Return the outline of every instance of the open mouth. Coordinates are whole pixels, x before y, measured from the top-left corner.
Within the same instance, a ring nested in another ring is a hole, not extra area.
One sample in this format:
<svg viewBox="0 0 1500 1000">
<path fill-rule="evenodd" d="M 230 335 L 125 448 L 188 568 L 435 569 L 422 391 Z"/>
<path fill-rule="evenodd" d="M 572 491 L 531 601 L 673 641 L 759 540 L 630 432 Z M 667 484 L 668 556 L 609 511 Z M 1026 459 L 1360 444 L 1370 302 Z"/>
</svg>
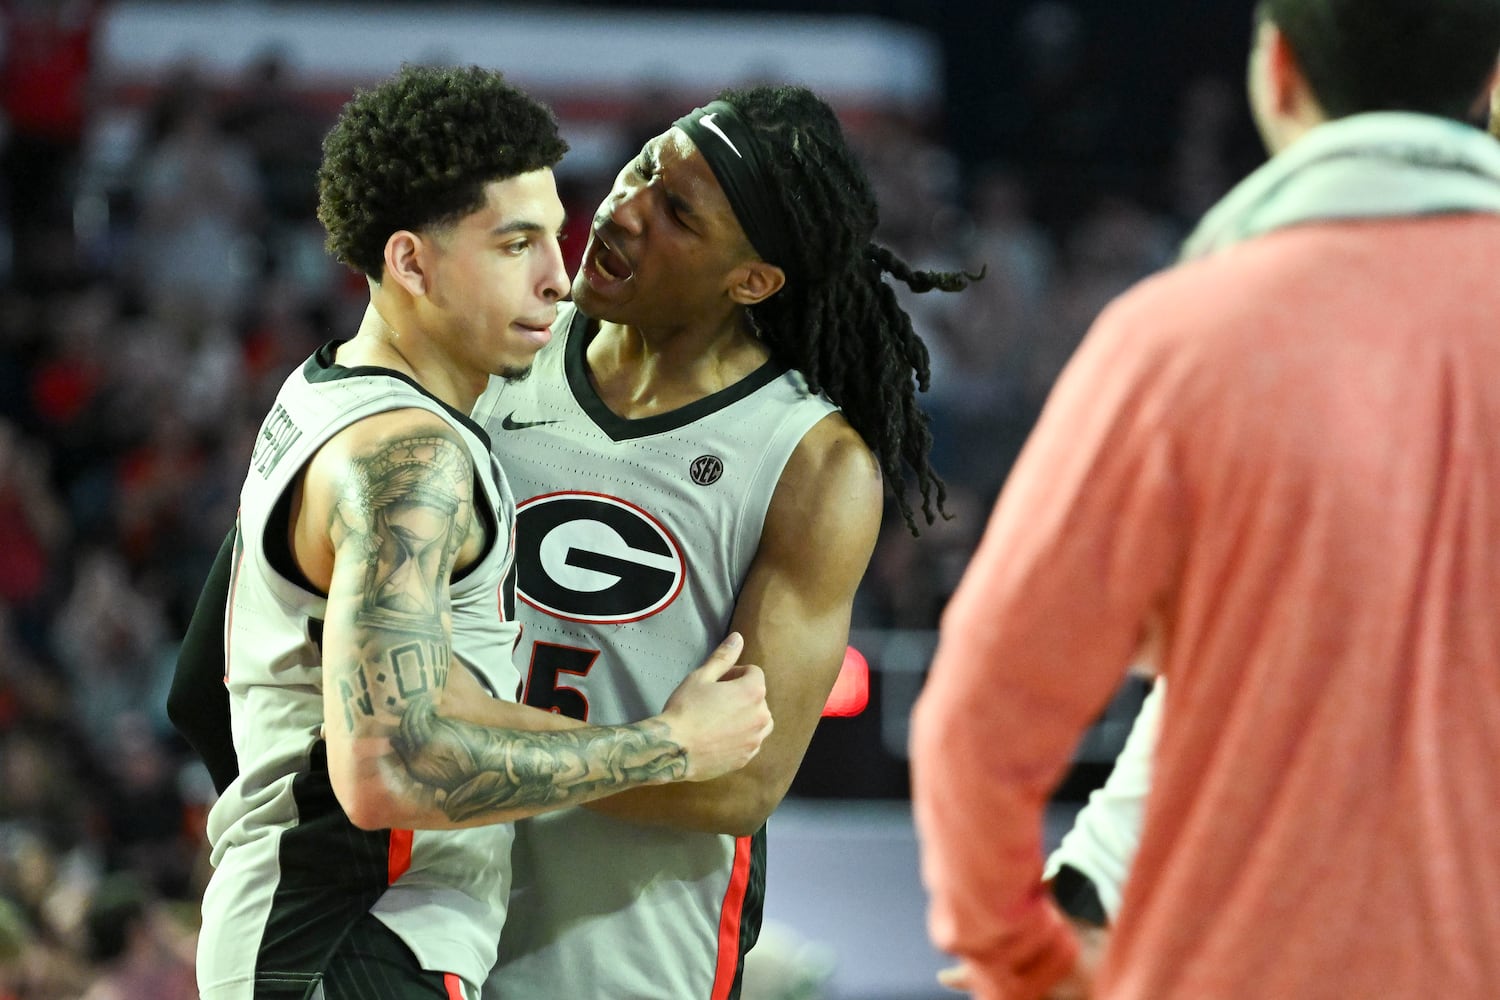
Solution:
<svg viewBox="0 0 1500 1000">
<path fill-rule="evenodd" d="M 611 246 L 596 228 L 593 232 L 595 247 L 592 257 L 593 266 L 600 276 L 609 281 L 625 281 L 633 275 L 633 269 L 628 260 Z"/>
</svg>

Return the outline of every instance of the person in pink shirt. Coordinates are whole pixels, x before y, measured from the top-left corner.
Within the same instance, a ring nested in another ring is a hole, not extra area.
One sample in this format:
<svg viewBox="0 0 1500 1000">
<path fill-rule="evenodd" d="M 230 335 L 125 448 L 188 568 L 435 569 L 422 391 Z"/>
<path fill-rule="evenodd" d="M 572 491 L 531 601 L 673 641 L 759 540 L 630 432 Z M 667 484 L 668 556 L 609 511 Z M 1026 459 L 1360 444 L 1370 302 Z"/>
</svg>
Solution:
<svg viewBox="0 0 1500 1000">
<path fill-rule="evenodd" d="M 1500 144 L 1477 127 L 1500 55 L 1500 0 L 1265 0 L 1248 66 L 1251 107 L 1272 157 L 1213 208 L 1186 242 L 1179 265 L 1140 284 L 1103 311 L 1056 385 L 942 621 L 941 641 L 911 724 L 913 796 L 934 943 L 961 960 L 943 979 L 986 1000 L 1098 997 L 1104 1000 L 1495 1000 L 1500 984 L 1500 470 Z M 1041 819 L 1080 735 L 1141 657 L 1167 678 L 1138 849 L 1101 959 L 1080 943 L 1043 884 Z"/>
</svg>

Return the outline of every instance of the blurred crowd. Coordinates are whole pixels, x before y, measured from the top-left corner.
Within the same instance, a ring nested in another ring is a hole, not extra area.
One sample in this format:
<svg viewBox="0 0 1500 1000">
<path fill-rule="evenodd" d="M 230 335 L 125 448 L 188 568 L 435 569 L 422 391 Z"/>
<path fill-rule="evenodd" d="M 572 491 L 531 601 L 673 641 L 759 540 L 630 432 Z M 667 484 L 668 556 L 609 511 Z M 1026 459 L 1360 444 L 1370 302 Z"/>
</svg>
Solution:
<svg viewBox="0 0 1500 1000">
<path fill-rule="evenodd" d="M 366 298 L 362 282 L 327 260 L 313 210 L 320 137 L 338 109 L 271 51 L 233 80 L 212 79 L 185 63 L 147 89 L 116 87 L 96 54 L 102 0 L 0 0 L 6 35 L 0 66 L 0 660 L 0 997 L 190 998 L 193 926 L 206 863 L 201 824 L 213 790 L 164 717 L 164 700 L 177 645 L 205 572 L 230 525 L 254 433 L 282 378 L 323 341 L 352 334 Z M 1171 260 L 1186 225 L 1249 167 L 1237 78 L 1195 79 L 1163 105 L 1173 141 L 1102 179 L 1097 159 L 1122 153 L 1107 116 L 1090 115 L 1089 22 L 1079 8 L 1051 0 L 1030 5 L 1014 27 L 1038 52 L 1021 89 L 1064 130 L 1007 156 L 962 161 L 943 139 L 943 122 L 865 111 L 849 121 L 883 205 L 880 238 L 917 266 L 987 271 L 964 295 L 904 297 L 932 353 L 932 388 L 926 396 L 950 517 L 913 539 L 897 516 L 890 516 L 856 609 L 858 628 L 932 629 L 1045 393 L 1092 318 L 1120 290 Z M 563 187 L 572 219 L 587 222 L 611 176 L 565 169 Z M 644 136 L 638 119 L 613 124 L 623 164 Z M 648 111 L 654 133 L 676 114 L 656 104 Z"/>
</svg>

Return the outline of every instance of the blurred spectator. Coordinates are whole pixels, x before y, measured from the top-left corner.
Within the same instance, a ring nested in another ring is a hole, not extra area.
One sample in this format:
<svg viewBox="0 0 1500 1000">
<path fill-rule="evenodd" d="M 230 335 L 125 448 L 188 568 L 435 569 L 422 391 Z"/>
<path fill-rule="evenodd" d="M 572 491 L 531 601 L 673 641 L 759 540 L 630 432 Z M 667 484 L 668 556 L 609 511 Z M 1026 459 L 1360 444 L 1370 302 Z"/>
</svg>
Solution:
<svg viewBox="0 0 1500 1000">
<path fill-rule="evenodd" d="M 109 375 L 110 342 L 108 336 L 115 317 L 115 291 L 101 282 L 85 288 L 55 293 L 44 302 L 39 319 L 37 353 L 32 363 L 28 391 L 33 424 L 46 443 L 60 455 L 64 469 L 79 469 L 98 457 L 96 443 L 104 431 L 99 408 Z"/>
<path fill-rule="evenodd" d="M 323 232 L 316 220 L 317 170 L 321 157 L 321 139 L 334 117 L 306 97 L 284 52 L 275 46 L 266 48 L 253 58 L 235 87 L 219 119 L 225 135 L 249 154 L 255 164 L 264 201 L 257 237 L 261 245 L 260 277 L 277 279 L 281 284 L 298 286 L 304 293 L 323 294 L 345 274 L 323 251 Z"/>
<path fill-rule="evenodd" d="M 0 161 L 12 238 L 12 256 L 18 280 L 29 283 L 49 280 L 51 262 L 71 256 L 71 194 L 94 99 L 95 45 L 101 20 L 108 4 L 100 0 L 0 0 L 0 28 L 3 32 L 3 49 L 0 53 L 0 104 L 8 131 Z"/>
<path fill-rule="evenodd" d="M 190 891 L 198 830 L 189 829 L 189 811 L 179 784 L 179 768 L 170 757 L 161 735 L 145 716 L 129 712 L 115 720 L 110 754 L 105 760 L 107 784 L 103 808 L 107 837 L 102 860 L 109 869 L 133 871 L 158 892 L 184 898 Z"/>
<path fill-rule="evenodd" d="M 948 483 L 947 509 L 951 516 L 926 528 L 920 538 L 913 537 L 901 519 L 888 511 L 871 563 L 856 599 L 853 620 L 854 628 L 935 629 L 942 611 L 969 558 L 983 528 L 989 500 L 972 489 L 961 476 Z"/>
<path fill-rule="evenodd" d="M 99 547 L 83 551 L 77 556 L 72 588 L 57 613 L 52 634 L 52 651 L 68 676 L 74 691 L 88 694 L 75 700 L 75 714 L 80 728 L 102 760 L 115 752 L 116 720 L 127 712 L 147 717 L 157 732 L 169 732 L 164 706 L 169 677 L 158 655 L 167 639 L 166 614 L 158 601 L 139 590 L 129 575 L 124 558 L 116 548 Z"/>
<path fill-rule="evenodd" d="M 5 556 L 0 562 L 0 601 L 29 619 L 26 624 L 36 626 L 57 581 L 56 565 L 70 539 L 70 530 L 63 503 L 56 494 L 50 478 L 51 457 L 40 443 L 27 438 L 10 422 L 0 418 L 0 550 Z"/>
<path fill-rule="evenodd" d="M 297 296 L 292 289 L 274 283 L 267 288 L 268 294 L 258 297 L 246 318 L 245 331 L 241 346 L 242 353 L 233 384 L 223 387 L 228 391 L 242 394 L 234 402 L 257 422 L 269 408 L 288 370 L 307 358 L 325 339 L 314 319 L 320 303 Z M 322 328 L 348 329 L 340 318 L 325 317 Z M 359 301 L 358 308 L 363 310 L 365 302 Z"/>
<path fill-rule="evenodd" d="M 12 609 L 0 601 L 0 739 L 13 730 L 24 727 L 64 732 L 71 724 L 72 695 L 55 664 L 44 656 L 47 637 L 43 633 L 28 637 L 16 624 L 16 616 Z M 0 791 L 0 802 L 5 798 Z"/>
<path fill-rule="evenodd" d="M 1103 173 L 1126 165 L 1113 155 L 1113 131 L 1125 120 L 1119 98 L 1092 57 L 1093 38 L 1090 24 L 1077 3 L 1066 0 L 1036 0 L 1021 11 L 1014 25 L 1020 77 L 1015 147 L 1025 159 L 1027 183 L 1042 223 L 1058 232 L 1070 227 L 1100 189 L 1100 178 Z"/>
<path fill-rule="evenodd" d="M 21 1000 L 27 987 L 24 978 L 28 952 L 34 948 L 34 938 L 29 924 L 21 910 L 6 898 L 0 895 L 0 1000 Z"/>
<path fill-rule="evenodd" d="M 16 422 L 24 431 L 34 429 L 34 408 L 28 396 L 28 389 L 38 346 L 40 306 L 35 295 L 24 292 L 19 288 L 0 281 L 0 417 Z"/>
<path fill-rule="evenodd" d="M 1170 222 L 1141 204 L 1121 197 L 1104 197 L 1069 230 L 1058 258 L 1058 264 L 1045 305 L 1041 330 L 1030 363 L 1028 393 L 1038 406 L 1077 346 L 1088 326 L 1110 301 L 1142 277 L 1169 264 L 1175 255 L 1177 234 Z"/>
<path fill-rule="evenodd" d="M 890 112 L 876 115 L 857 130 L 850 126 L 851 140 L 867 170 L 881 211 L 878 237 L 915 266 L 930 267 L 946 264 L 941 255 L 953 253 L 954 234 L 963 235 L 969 221 L 961 209 L 959 164 L 949 149 L 926 134 L 920 124 L 906 115 Z M 916 295 L 902 306 L 909 309 L 933 297 Z"/>
<path fill-rule="evenodd" d="M 86 971 L 80 967 L 76 958 L 61 947 L 41 939 L 23 909 L 9 899 L 0 894 L 0 1000 L 71 1000 L 78 996 L 86 981 Z"/>
<path fill-rule="evenodd" d="M 970 486 L 987 502 L 998 491 L 1035 416 L 1038 401 L 1032 397 L 1027 374 L 1033 363 L 1054 266 L 1052 242 L 1030 216 L 1029 192 L 1017 170 L 993 164 L 977 173 L 971 185 L 967 268 L 985 267 L 985 278 L 967 289 L 962 309 L 939 319 L 934 329 L 936 359 L 930 401 L 934 435 L 934 465 L 944 474 Z"/>
<path fill-rule="evenodd" d="M 85 791 L 84 774 L 90 769 L 70 727 L 42 722 L 27 722 L 0 735 L 0 774 L 5 778 L 0 790 L 0 824 L 13 824 L 37 837 L 37 844 L 21 843 L 20 850 L 33 853 L 32 859 L 17 865 L 24 894 L 19 898 L 39 909 L 51 880 L 50 852 L 65 851 L 86 843 L 97 828 L 92 796 Z"/>
<path fill-rule="evenodd" d="M 81 1000 L 193 1000 L 197 995 L 193 969 L 193 946 L 190 934 L 144 883 L 126 872 L 107 876 L 94 891 L 85 920 L 88 953 L 100 972 Z"/>
<path fill-rule="evenodd" d="M 181 545 L 189 540 L 185 534 L 196 499 L 196 482 L 206 459 L 193 428 L 173 401 L 157 405 L 144 439 L 121 456 L 115 471 L 116 538 L 131 568 L 138 573 L 149 569 L 171 572 L 161 564 L 183 557 Z"/>
<path fill-rule="evenodd" d="M 131 271 L 153 313 L 169 320 L 184 314 L 214 321 L 236 319 L 262 272 L 264 247 L 256 237 L 264 206 L 260 175 L 251 151 L 220 128 L 214 92 L 191 65 L 183 67 L 168 83 L 159 99 L 138 169 L 136 194 L 137 220 Z"/>
<path fill-rule="evenodd" d="M 1178 115 L 1178 125 L 1166 177 L 1168 188 L 1167 203 L 1174 218 L 1184 231 L 1194 223 L 1253 165 L 1242 162 L 1236 155 L 1237 128 L 1243 113 L 1239 90 L 1228 81 L 1216 75 L 1195 78 L 1186 88 Z"/>
<path fill-rule="evenodd" d="M 315 216 L 317 193 L 316 175 L 321 156 L 321 138 L 333 119 L 304 98 L 292 78 L 293 72 L 284 52 L 273 46 L 262 51 L 250 62 L 220 118 L 223 134 L 250 153 L 260 174 L 268 217 L 277 224 L 304 225 Z"/>
</svg>

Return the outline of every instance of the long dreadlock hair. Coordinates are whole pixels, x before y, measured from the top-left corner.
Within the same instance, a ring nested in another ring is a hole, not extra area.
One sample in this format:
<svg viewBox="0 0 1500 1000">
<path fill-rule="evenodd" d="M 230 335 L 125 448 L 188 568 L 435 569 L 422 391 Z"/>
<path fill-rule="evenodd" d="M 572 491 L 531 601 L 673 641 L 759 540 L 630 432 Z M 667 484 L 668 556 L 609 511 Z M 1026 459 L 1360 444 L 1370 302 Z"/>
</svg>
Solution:
<svg viewBox="0 0 1500 1000">
<path fill-rule="evenodd" d="M 765 166 L 793 237 L 799 259 L 783 262 L 789 280 L 777 294 L 751 308 L 750 315 L 763 341 L 778 361 L 802 372 L 813 391 L 821 391 L 841 407 L 846 418 L 876 455 L 892 496 L 913 535 L 919 531 L 907 493 L 907 467 L 914 472 L 924 518 L 930 525 L 943 510 L 946 487 L 928 461 L 932 443 L 928 417 L 917 404 L 916 391 L 927 391 L 930 380 L 928 351 L 883 275 L 890 274 L 916 292 L 962 290 L 978 275 L 915 270 L 885 247 L 871 241 L 878 222 L 878 208 L 869 180 L 848 144 L 834 111 L 811 91 L 795 86 L 759 86 L 725 91 L 722 95 L 754 129 L 766 152 Z"/>
</svg>

